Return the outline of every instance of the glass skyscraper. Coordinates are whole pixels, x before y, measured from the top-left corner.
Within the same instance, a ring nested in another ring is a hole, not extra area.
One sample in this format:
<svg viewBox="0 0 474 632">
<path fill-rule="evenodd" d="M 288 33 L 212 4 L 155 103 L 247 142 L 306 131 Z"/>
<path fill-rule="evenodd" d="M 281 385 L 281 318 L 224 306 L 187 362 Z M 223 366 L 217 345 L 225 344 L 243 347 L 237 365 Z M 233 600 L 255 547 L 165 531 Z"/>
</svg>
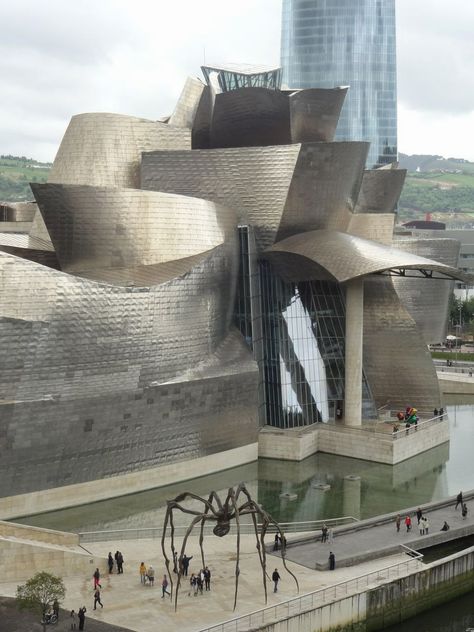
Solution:
<svg viewBox="0 0 474 632">
<path fill-rule="evenodd" d="M 331 88 L 337 86 L 351 86 L 342 111 L 335 140 L 356 140 L 371 141 L 371 146 L 367 163 L 368 168 L 391 163 L 397 159 L 396 33 L 395 14 L 395 0 L 283 0 L 281 55 L 281 63 L 283 70 L 282 83 L 290 88 Z"/>
</svg>

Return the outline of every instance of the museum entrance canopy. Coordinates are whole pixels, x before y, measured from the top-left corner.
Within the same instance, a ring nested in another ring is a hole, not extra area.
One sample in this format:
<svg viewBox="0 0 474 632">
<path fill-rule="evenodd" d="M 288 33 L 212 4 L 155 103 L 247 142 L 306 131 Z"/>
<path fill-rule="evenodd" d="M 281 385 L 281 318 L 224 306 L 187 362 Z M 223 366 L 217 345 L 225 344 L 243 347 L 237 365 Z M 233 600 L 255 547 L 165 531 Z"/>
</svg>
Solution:
<svg viewBox="0 0 474 632">
<path fill-rule="evenodd" d="M 265 256 L 279 271 L 284 278 L 290 281 L 317 280 L 330 280 L 342 283 L 374 274 L 405 276 L 414 276 L 437 279 L 458 280 L 471 283 L 470 275 L 464 273 L 459 269 L 376 242 L 341 232 L 328 230 L 316 230 L 292 236 L 275 244 L 265 252 Z"/>
</svg>

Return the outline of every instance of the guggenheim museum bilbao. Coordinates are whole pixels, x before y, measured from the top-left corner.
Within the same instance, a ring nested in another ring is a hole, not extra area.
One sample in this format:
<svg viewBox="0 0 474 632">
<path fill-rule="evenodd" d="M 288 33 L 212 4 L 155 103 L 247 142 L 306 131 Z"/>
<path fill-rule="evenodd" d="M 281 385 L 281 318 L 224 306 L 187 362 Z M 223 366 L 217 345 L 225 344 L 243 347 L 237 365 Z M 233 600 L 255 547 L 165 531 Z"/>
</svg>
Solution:
<svg viewBox="0 0 474 632">
<path fill-rule="evenodd" d="M 267 426 L 288 430 L 324 423 L 357 426 L 376 417 L 378 408 L 414 405 L 425 411 L 441 404 L 437 378 L 426 343 L 444 339 L 448 299 L 454 278 L 464 278 L 456 267 L 459 243 L 448 239 L 399 239 L 393 234 L 395 211 L 406 173 L 395 165 L 365 171 L 368 143 L 333 141 L 347 88 L 282 90 L 280 68 L 203 67 L 203 80 L 188 78 L 172 116 L 156 121 L 103 112 L 74 115 L 60 145 L 47 184 L 31 184 L 36 203 L 11 206 L 8 227 L 0 233 L 0 497 L 8 497 L 158 470 L 177 464 L 190 464 L 186 478 L 203 472 L 195 463 L 215 463 L 215 470 L 257 458 L 258 431 Z M 21 220 L 30 227 L 22 232 L 11 228 Z"/>
</svg>

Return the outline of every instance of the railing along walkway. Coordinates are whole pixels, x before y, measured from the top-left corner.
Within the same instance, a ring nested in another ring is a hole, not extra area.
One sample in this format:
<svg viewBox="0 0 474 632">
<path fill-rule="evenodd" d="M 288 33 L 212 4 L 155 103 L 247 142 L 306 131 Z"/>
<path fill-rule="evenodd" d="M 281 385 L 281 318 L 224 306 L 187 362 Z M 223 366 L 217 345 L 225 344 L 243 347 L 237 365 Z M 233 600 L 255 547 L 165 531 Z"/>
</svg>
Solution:
<svg viewBox="0 0 474 632">
<path fill-rule="evenodd" d="M 119 541 L 133 539 L 152 539 L 161 538 L 163 533 L 163 526 L 158 527 L 150 527 L 83 532 L 79 533 L 79 543 L 107 541 Z M 304 533 L 308 532 L 319 531 L 324 524 L 329 527 L 334 527 L 346 525 L 358 522 L 357 518 L 350 516 L 320 520 L 296 522 L 279 523 L 280 529 L 284 534 L 295 533 Z M 253 535 L 255 531 L 252 523 L 240 523 L 240 535 Z M 175 525 L 175 537 L 184 537 L 189 525 Z M 216 522 L 210 521 L 205 524 L 204 535 L 211 535 Z M 267 534 L 274 534 L 277 530 L 275 525 L 268 525 Z M 236 526 L 234 522 L 231 526 L 231 533 L 236 534 Z M 260 534 L 262 524 L 258 523 L 257 527 Z"/>
<path fill-rule="evenodd" d="M 401 551 L 409 556 L 406 560 L 386 566 L 382 568 L 306 594 L 235 618 L 200 630 L 200 632 L 245 632 L 263 625 L 274 623 L 319 607 L 351 595 L 356 594 L 372 585 L 377 585 L 407 575 L 418 567 L 423 558 L 422 554 L 401 544 Z"/>
</svg>

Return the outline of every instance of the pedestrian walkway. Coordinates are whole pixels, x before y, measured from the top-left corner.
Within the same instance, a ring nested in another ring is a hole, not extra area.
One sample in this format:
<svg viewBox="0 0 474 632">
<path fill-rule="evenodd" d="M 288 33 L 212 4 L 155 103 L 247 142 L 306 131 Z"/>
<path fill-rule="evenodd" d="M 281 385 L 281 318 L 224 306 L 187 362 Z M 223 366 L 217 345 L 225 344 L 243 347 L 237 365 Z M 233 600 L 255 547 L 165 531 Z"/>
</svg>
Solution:
<svg viewBox="0 0 474 632">
<path fill-rule="evenodd" d="M 396 531 L 395 514 L 371 519 L 343 527 L 334 530 L 334 541 L 322 543 L 320 533 L 316 536 L 309 536 L 302 538 L 297 542 L 289 540 L 289 545 L 286 552 L 286 558 L 308 568 L 327 569 L 329 552 L 334 552 L 337 566 L 349 566 L 395 553 L 403 545 L 415 550 L 474 533 L 474 498 L 465 498 L 469 510 L 467 517 L 463 520 L 460 507 L 455 511 L 455 499 L 446 503 L 436 503 L 430 506 L 423 505 L 421 509 L 429 522 L 429 534 L 420 535 L 415 513 L 417 508 L 411 508 L 408 512 L 412 522 L 412 529 L 407 532 L 404 522 L 407 513 L 400 512 L 401 521 L 400 532 Z M 440 532 L 445 520 L 451 528 L 448 532 Z"/>
</svg>

